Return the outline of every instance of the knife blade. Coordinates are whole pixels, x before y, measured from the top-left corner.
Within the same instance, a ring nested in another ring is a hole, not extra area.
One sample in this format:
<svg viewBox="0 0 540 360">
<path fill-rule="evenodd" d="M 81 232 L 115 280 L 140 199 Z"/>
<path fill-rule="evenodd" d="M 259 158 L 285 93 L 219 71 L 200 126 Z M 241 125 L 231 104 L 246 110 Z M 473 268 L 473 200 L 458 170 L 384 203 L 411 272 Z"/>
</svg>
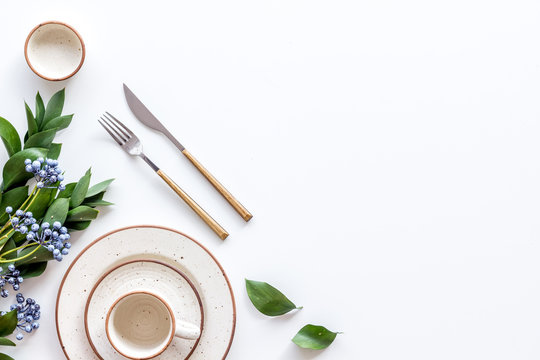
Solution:
<svg viewBox="0 0 540 360">
<path fill-rule="evenodd" d="M 188 151 L 148 109 L 125 84 L 123 84 L 124 92 L 126 100 L 131 111 L 140 122 L 153 129 L 164 134 L 190 161 L 199 171 L 242 217 L 247 223 L 253 216 L 216 178 Z"/>
<path fill-rule="evenodd" d="M 163 133 L 181 152 L 186 148 L 167 130 L 167 129 L 148 109 L 135 95 L 127 86 L 126 84 L 123 84 L 124 91 L 126 100 L 130 109 L 137 119 L 144 124 L 149 127 L 157 131 Z"/>
</svg>

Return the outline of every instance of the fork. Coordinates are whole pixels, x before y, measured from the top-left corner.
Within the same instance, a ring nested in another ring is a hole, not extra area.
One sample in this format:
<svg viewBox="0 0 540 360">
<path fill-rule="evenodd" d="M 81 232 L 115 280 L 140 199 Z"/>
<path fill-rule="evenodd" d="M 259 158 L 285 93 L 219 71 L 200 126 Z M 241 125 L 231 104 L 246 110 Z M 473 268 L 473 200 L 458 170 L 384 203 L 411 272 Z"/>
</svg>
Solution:
<svg viewBox="0 0 540 360">
<path fill-rule="evenodd" d="M 141 142 L 135 134 L 121 122 L 107 111 L 98 121 L 111 136 L 120 146 L 126 152 L 130 155 L 142 158 L 168 185 L 185 202 L 223 241 L 229 235 L 225 229 L 218 223 L 183 190 L 153 162 L 143 153 L 143 148 Z"/>
</svg>

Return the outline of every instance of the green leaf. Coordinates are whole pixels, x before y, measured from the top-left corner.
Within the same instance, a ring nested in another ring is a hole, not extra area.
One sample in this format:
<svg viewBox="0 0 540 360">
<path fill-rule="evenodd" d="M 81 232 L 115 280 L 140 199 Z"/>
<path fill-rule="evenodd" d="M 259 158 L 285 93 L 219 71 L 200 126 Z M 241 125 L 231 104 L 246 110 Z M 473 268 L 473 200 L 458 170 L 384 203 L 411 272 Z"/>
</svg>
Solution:
<svg viewBox="0 0 540 360">
<path fill-rule="evenodd" d="M 71 230 L 76 230 L 74 231 L 80 230 L 84 230 L 90 226 L 91 221 L 81 221 L 79 222 L 67 222 L 63 225 L 66 227 Z"/>
<path fill-rule="evenodd" d="M 30 136 L 38 132 L 38 126 L 33 114 L 30 108 L 26 102 L 25 103 L 25 107 L 27 120 L 28 132 L 28 136 Z"/>
<path fill-rule="evenodd" d="M 85 205 L 93 207 L 98 206 L 106 206 L 113 205 L 113 203 L 103 200 L 104 195 L 106 191 L 103 191 L 91 197 L 86 197 L 82 204 Z"/>
<path fill-rule="evenodd" d="M 82 203 L 85 198 L 88 191 L 91 175 L 91 170 L 90 168 L 82 178 L 79 181 L 75 187 L 71 196 L 70 203 L 70 208 L 74 208 L 78 206 Z"/>
<path fill-rule="evenodd" d="M 65 89 L 62 89 L 53 95 L 49 101 L 45 110 L 43 120 L 41 124 L 41 129 L 51 120 L 60 116 L 62 112 L 64 104 L 65 96 Z"/>
<path fill-rule="evenodd" d="M 2 316 L 0 316 L 0 336 L 3 337 L 13 333 L 16 327 L 17 323 L 17 310 L 15 309 L 11 311 Z"/>
<path fill-rule="evenodd" d="M 39 276 L 44 272 L 47 266 L 48 261 L 43 261 L 45 262 L 39 262 L 30 264 L 26 264 L 22 265 L 16 269 L 20 271 L 20 275 L 25 279 L 26 279 Z"/>
<path fill-rule="evenodd" d="M 48 158 L 57 160 L 59 156 L 61 151 L 62 145 L 61 143 L 52 143 L 49 148 L 49 151 L 47 155 Z"/>
<path fill-rule="evenodd" d="M 324 327 L 315 325 L 308 324 L 301 329 L 294 337 L 292 340 L 295 344 L 302 348 L 319 350 L 327 348 L 335 339 L 338 333 L 330 331 Z"/>
<path fill-rule="evenodd" d="M 69 183 L 65 185 L 65 189 L 59 193 L 57 197 L 60 198 L 67 198 L 71 197 L 72 194 L 77 183 Z"/>
<path fill-rule="evenodd" d="M 53 141 L 56 134 L 56 129 L 51 129 L 49 130 L 43 131 L 30 136 L 25 143 L 24 148 L 30 148 L 34 147 L 45 148 L 49 148 Z"/>
<path fill-rule="evenodd" d="M 0 346 L 16 346 L 16 344 L 12 341 L 4 337 L 0 337 Z"/>
<path fill-rule="evenodd" d="M 36 246 L 39 248 L 30 256 L 26 258 L 16 262 L 15 265 L 17 268 L 24 264 L 32 264 L 52 260 L 53 258 L 52 252 L 48 251 L 45 247 L 36 244 L 35 246 L 30 246 L 24 249 L 19 252 L 18 257 L 21 257 L 28 254 L 36 249 Z"/>
<path fill-rule="evenodd" d="M 296 309 L 302 309 L 298 307 L 292 302 L 281 292 L 272 286 L 265 282 L 254 281 L 246 279 L 246 288 L 248 296 L 255 307 L 262 313 L 268 316 L 277 316 L 282 315 Z"/>
<path fill-rule="evenodd" d="M 94 185 L 90 187 L 86 195 L 86 198 L 88 198 L 98 194 L 105 191 L 108 187 L 114 180 L 114 178 L 112 178 L 99 183 Z"/>
<path fill-rule="evenodd" d="M 33 199 L 32 199 L 27 211 L 31 211 L 35 219 L 41 219 L 45 214 L 50 204 L 53 197 L 57 191 L 56 189 L 45 188 L 38 190 L 38 191 Z"/>
<path fill-rule="evenodd" d="M 0 117 L 0 135 L 8 153 L 10 157 L 21 150 L 21 141 L 19 136 L 16 130 L 10 122 L 4 118 Z"/>
<path fill-rule="evenodd" d="M 4 189 L 8 189 L 23 182 L 24 182 L 32 177 L 31 173 L 26 172 L 24 164 L 25 159 L 30 158 L 28 159 L 34 160 L 40 157 L 45 158 L 48 150 L 43 148 L 30 148 L 22 150 L 11 156 L 4 166 L 3 171 L 3 183 Z"/>
<path fill-rule="evenodd" d="M 51 224 L 56 221 L 58 221 L 62 224 L 64 223 L 68 215 L 69 207 L 69 199 L 65 198 L 56 198 L 48 209 L 43 219 L 43 221 Z"/>
<path fill-rule="evenodd" d="M 67 215 L 67 221 L 70 222 L 76 222 L 96 219 L 99 213 L 99 211 L 93 208 L 88 206 L 83 205 L 75 208 L 69 211 Z"/>
<path fill-rule="evenodd" d="M 0 204 L 0 211 L 4 212 L 0 217 L 0 223 L 4 223 L 8 220 L 9 216 L 3 211 L 6 207 L 11 206 L 14 210 L 18 209 L 23 202 L 29 197 L 28 190 L 28 186 L 22 186 L 20 187 L 14 188 L 4 193 L 2 196 Z"/>
<path fill-rule="evenodd" d="M 91 207 L 102 206 L 110 206 L 115 204 L 113 203 L 108 201 L 102 200 L 96 200 L 86 202 L 88 201 L 83 202 L 83 205 L 86 205 Z"/>
<path fill-rule="evenodd" d="M 60 116 L 50 120 L 43 125 L 42 130 L 54 129 L 59 130 L 67 128 L 71 122 L 73 117 L 73 114 L 69 115 Z"/>
<path fill-rule="evenodd" d="M 45 108 L 43 100 L 39 92 L 36 95 L 35 103 L 36 107 L 36 114 L 35 119 L 39 129 L 40 126 L 43 121 L 45 110 Z"/>
<path fill-rule="evenodd" d="M 5 253 L 10 250 L 14 249 L 16 246 L 16 245 L 13 239 L 11 237 L 5 244 L 3 247 L 0 255 Z M 11 259 L 15 258 L 17 255 L 17 251 L 16 253 L 15 251 L 1 257 L 8 260 Z"/>
<path fill-rule="evenodd" d="M 11 357 L 3 353 L 0 353 L 0 360 L 16 360 Z"/>
</svg>

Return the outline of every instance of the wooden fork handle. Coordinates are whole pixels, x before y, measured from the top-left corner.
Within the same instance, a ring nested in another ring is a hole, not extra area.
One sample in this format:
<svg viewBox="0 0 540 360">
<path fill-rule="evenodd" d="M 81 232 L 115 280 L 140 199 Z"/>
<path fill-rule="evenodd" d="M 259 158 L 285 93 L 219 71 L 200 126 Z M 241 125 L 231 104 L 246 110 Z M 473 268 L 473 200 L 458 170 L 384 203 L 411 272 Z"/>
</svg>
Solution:
<svg viewBox="0 0 540 360">
<path fill-rule="evenodd" d="M 184 191 L 167 175 L 161 170 L 157 170 L 157 174 L 168 184 L 170 188 L 176 192 L 186 203 L 223 241 L 229 235 L 225 229 L 218 223 Z"/>
<path fill-rule="evenodd" d="M 185 149 L 182 152 L 199 171 L 213 186 L 229 203 L 246 222 L 250 220 L 253 216 L 223 185 L 197 160 L 194 156 Z"/>
</svg>

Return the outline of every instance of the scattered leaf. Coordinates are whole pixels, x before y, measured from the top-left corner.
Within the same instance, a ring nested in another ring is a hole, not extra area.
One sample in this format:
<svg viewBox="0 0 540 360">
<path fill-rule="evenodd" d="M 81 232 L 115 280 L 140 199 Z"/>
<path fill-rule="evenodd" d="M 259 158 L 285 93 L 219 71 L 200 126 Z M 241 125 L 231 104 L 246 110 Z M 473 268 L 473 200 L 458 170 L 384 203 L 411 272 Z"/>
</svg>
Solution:
<svg viewBox="0 0 540 360">
<path fill-rule="evenodd" d="M 292 340 L 295 344 L 302 348 L 319 350 L 327 348 L 335 339 L 338 333 L 329 330 L 322 326 L 308 324 L 301 329 L 294 337 Z"/>
<path fill-rule="evenodd" d="M 268 316 L 277 316 L 282 315 L 296 309 L 302 309 L 298 307 L 292 302 L 282 293 L 272 286 L 265 282 L 254 281 L 246 279 L 246 289 L 249 297 L 254 306 L 262 313 Z"/>
<path fill-rule="evenodd" d="M 0 353 L 0 360 L 16 360 L 11 357 L 3 353 Z"/>
</svg>

